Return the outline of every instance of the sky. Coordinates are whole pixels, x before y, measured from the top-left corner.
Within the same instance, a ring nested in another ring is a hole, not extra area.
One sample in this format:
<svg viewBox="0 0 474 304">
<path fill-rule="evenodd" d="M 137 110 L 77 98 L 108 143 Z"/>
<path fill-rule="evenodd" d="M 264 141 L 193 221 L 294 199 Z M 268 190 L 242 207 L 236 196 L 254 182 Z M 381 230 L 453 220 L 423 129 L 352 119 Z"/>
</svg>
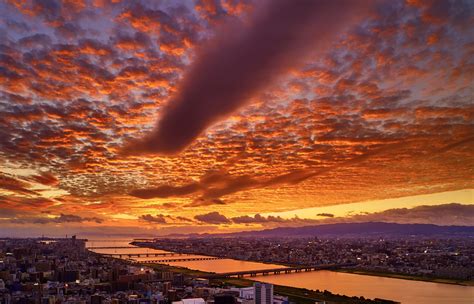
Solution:
<svg viewBox="0 0 474 304">
<path fill-rule="evenodd" d="M 288 1 L 213 0 L 193 1 L 48 0 L 20 1 L 0 0 L 0 223 L 2 236 L 84 234 L 131 235 L 161 235 L 173 233 L 212 233 L 342 222 L 378 221 L 448 225 L 472 225 L 474 221 L 474 31 L 474 2 L 468 0 Z"/>
</svg>

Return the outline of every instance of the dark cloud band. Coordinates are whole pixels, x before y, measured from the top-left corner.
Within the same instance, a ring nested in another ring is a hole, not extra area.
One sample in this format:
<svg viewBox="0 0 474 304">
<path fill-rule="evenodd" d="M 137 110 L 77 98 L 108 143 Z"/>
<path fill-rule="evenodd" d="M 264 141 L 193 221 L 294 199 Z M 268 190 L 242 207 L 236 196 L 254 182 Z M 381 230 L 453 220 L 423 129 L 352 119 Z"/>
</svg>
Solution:
<svg viewBox="0 0 474 304">
<path fill-rule="evenodd" d="M 155 131 L 147 136 L 143 141 L 134 143 L 128 147 L 128 152 L 148 152 L 168 154 L 174 154 L 184 149 L 209 126 L 216 121 L 227 116 L 247 102 L 249 98 L 300 62 L 301 56 L 310 51 L 316 49 L 323 51 L 335 40 L 343 29 L 365 15 L 369 7 L 368 1 L 355 1 L 301 0 L 295 1 L 280 0 L 276 1 L 268 1 L 267 5 L 258 8 L 248 23 L 244 24 L 229 23 L 217 34 L 215 38 L 202 49 L 186 75 L 177 93 L 162 113 L 161 118 Z"/>
</svg>

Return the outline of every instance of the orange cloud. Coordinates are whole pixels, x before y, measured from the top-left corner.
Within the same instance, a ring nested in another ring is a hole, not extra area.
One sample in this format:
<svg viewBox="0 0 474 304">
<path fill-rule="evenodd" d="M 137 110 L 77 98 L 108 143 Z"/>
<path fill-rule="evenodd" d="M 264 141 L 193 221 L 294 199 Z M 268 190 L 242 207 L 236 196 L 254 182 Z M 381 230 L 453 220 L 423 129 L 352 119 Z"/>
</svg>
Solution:
<svg viewBox="0 0 474 304">
<path fill-rule="evenodd" d="M 164 215 L 169 227 L 186 225 L 177 217 L 195 220 L 193 216 L 218 212 L 232 222 L 224 224 L 236 228 L 232 218 L 244 217 L 244 221 L 265 221 L 253 215 L 257 213 L 287 211 L 302 208 L 472 188 L 473 149 L 472 64 L 474 44 L 471 26 L 472 10 L 461 1 L 426 1 L 388 2 L 321 54 L 310 48 L 301 66 L 281 70 L 285 75 L 263 90 L 246 97 L 247 103 L 226 117 L 220 117 L 207 124 L 181 154 L 170 156 L 126 156 L 119 154 L 125 142 L 133 142 L 152 130 L 157 117 L 164 117 L 166 104 L 171 106 L 203 47 L 219 30 L 219 26 L 231 19 L 246 28 L 255 8 L 249 1 L 200 1 L 194 7 L 178 1 L 167 5 L 146 3 L 106 1 L 92 3 L 83 1 L 51 2 L 34 5 L 30 0 L 4 3 L 5 17 L 0 24 L 0 31 L 10 33 L 1 46 L 0 89 L 0 172 L 0 209 L 11 217 L 42 218 L 73 214 L 83 218 L 98 218 L 103 222 L 81 221 L 85 227 L 100 225 L 132 227 L 144 215 Z M 190 119 L 182 119 L 172 128 L 180 130 L 190 125 Z M 212 97 L 216 92 L 215 81 L 203 92 Z M 223 73 L 233 76 L 236 66 L 231 64 Z M 70 225 L 75 224 L 50 221 L 45 224 Z M 235 81 L 235 87 L 243 93 L 241 83 Z M 211 111 L 214 107 L 199 107 L 200 111 Z M 195 79 L 206 79 L 201 72 Z M 226 98 L 216 98 L 220 105 Z M 193 118 L 198 112 L 188 111 Z"/>
</svg>

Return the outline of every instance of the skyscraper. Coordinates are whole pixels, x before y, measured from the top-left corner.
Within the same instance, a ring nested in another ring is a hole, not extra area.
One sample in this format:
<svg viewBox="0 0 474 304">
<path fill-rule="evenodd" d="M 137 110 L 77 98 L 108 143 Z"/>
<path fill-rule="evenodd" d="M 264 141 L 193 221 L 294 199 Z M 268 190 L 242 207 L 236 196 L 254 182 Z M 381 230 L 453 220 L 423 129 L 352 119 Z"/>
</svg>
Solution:
<svg viewBox="0 0 474 304">
<path fill-rule="evenodd" d="M 255 304 L 273 304 L 273 286 L 272 284 L 262 283 L 256 283 L 254 284 L 255 292 Z"/>
</svg>

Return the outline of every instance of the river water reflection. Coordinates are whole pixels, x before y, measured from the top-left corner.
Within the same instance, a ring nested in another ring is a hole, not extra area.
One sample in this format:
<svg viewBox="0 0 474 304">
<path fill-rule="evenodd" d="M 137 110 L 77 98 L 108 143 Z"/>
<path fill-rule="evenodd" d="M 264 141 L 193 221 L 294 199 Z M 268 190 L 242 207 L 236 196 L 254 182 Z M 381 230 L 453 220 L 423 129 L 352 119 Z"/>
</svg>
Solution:
<svg viewBox="0 0 474 304">
<path fill-rule="evenodd" d="M 168 263 L 169 265 L 189 268 L 202 271 L 220 273 L 230 272 L 245 271 L 281 268 L 285 266 L 273 264 L 266 264 L 255 262 L 244 261 L 229 259 L 218 259 L 220 260 L 198 261 L 194 261 L 176 262 Z"/>
<path fill-rule="evenodd" d="M 209 272 L 221 273 L 228 272 L 245 271 L 281 268 L 284 266 L 273 264 L 266 264 L 255 262 L 244 261 L 229 259 L 217 259 L 219 260 L 191 261 L 186 261 L 163 263 L 172 266 L 182 267 Z M 171 253 L 167 251 L 133 246 L 129 244 L 132 240 L 115 240 L 91 240 L 87 243 L 86 247 L 133 247 L 135 248 L 121 248 L 93 249 L 94 252 L 105 254 L 124 254 L 124 259 L 130 259 L 125 255 L 129 254 L 146 253 Z M 130 258 L 136 261 L 162 260 L 171 259 L 201 258 L 206 258 L 209 256 L 197 255 L 177 255 L 179 256 L 139 257 Z"/>
<path fill-rule="evenodd" d="M 381 298 L 399 301 L 401 303 L 424 304 L 436 304 L 440 303 L 461 304 L 470 304 L 474 303 L 474 287 L 460 286 L 456 285 L 407 280 L 364 275 L 342 273 L 331 271 L 317 271 L 308 273 L 302 272 L 282 275 L 264 276 L 257 277 L 259 281 L 282 285 L 311 289 L 328 290 L 333 293 L 354 296 L 363 296 L 367 298 Z"/>
<path fill-rule="evenodd" d="M 373 276 L 342 273 L 331 271 L 316 271 L 314 272 L 307 272 L 262 276 L 251 279 L 274 284 L 311 289 L 328 290 L 333 293 L 354 296 L 363 296 L 367 298 L 379 298 L 395 300 L 405 304 L 439 304 L 443 303 L 458 304 L 474 304 L 474 287 L 406 280 Z M 167 263 L 168 265 L 186 267 L 191 269 L 218 273 L 251 270 L 281 268 L 281 265 L 269 264 L 228 259 L 221 259 L 217 260 L 189 261 Z M 113 249 L 96 250 L 101 253 L 163 253 L 167 251 L 142 248 Z M 107 242 L 89 242 L 87 247 L 98 246 L 129 246 L 130 240 L 116 240 Z M 154 258 L 133 258 L 137 260 L 145 260 Z"/>
</svg>

